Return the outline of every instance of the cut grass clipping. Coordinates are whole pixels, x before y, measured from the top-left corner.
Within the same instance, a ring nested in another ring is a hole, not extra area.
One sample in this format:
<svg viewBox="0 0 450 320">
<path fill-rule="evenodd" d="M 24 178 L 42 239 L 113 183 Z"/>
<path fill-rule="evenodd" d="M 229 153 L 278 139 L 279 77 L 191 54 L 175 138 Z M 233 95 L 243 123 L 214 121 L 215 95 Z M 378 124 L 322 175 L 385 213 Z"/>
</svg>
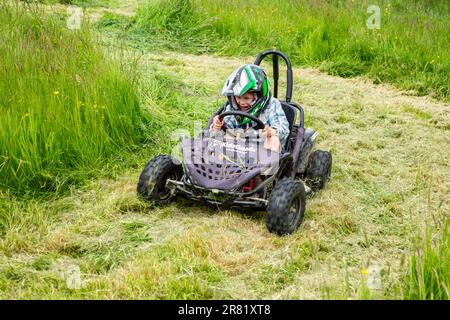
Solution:
<svg viewBox="0 0 450 320">
<path fill-rule="evenodd" d="M 141 138 L 140 123 L 144 120 L 140 110 L 138 96 L 135 88 L 136 74 L 132 66 L 121 64 L 120 58 L 108 58 L 94 42 L 93 36 L 85 29 L 71 31 L 67 29 L 65 20 L 46 15 L 36 6 L 13 5 L 9 2 L 0 2 L 0 161 L 0 184 L 18 192 L 29 190 L 54 191 L 66 183 L 85 179 L 86 172 L 99 168 L 104 159 L 119 152 L 124 147 L 139 143 Z"/>
<path fill-rule="evenodd" d="M 429 2 L 410 0 L 377 1 L 377 5 L 380 10 L 380 28 L 369 28 L 367 23 L 371 16 L 367 9 L 374 1 L 293 1 L 251 0 L 243 2 L 238 0 L 201 1 L 195 0 L 166 0 L 161 1 L 149 1 L 139 9 L 132 26 L 125 24 L 127 31 L 126 36 L 144 40 L 143 46 L 147 48 L 152 44 L 155 49 L 163 47 L 168 49 L 194 53 L 213 52 L 226 55 L 250 55 L 268 48 L 276 48 L 287 54 L 294 63 L 318 67 L 331 74 L 347 77 L 367 75 L 377 82 L 390 82 L 403 89 L 411 89 L 420 95 L 429 94 L 450 102 L 450 84 L 448 75 L 450 71 L 448 28 L 450 6 L 448 1 L 440 0 Z"/>
</svg>

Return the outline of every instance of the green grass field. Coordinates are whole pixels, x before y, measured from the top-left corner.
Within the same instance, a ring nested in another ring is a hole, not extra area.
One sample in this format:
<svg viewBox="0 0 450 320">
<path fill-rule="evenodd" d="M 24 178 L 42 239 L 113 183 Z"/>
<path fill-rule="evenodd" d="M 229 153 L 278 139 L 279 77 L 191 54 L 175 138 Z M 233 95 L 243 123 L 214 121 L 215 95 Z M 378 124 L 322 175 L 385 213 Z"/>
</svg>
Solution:
<svg viewBox="0 0 450 320">
<path fill-rule="evenodd" d="M 65 28 L 66 8 L 63 1 L 42 1 L 48 4 L 27 11 L 3 1 L 0 17 L 0 71 L 0 179 L 0 299 L 305 299 L 449 299 L 450 282 L 448 213 L 449 209 L 449 131 L 448 76 L 448 44 L 443 33 L 430 35 L 431 30 L 448 30 L 448 8 L 443 1 L 421 3 L 382 2 L 382 29 L 346 37 L 348 29 L 365 27 L 365 2 L 344 1 L 334 5 L 319 1 L 261 2 L 240 12 L 245 18 L 235 17 L 237 1 L 226 2 L 231 10 L 218 14 L 225 3 L 205 1 L 200 10 L 199 1 L 137 1 L 130 3 L 119 1 L 85 1 L 87 19 L 82 30 L 70 31 Z M 280 238 L 267 232 L 263 212 L 250 214 L 208 206 L 192 205 L 181 199 L 165 207 L 152 206 L 136 197 L 136 181 L 145 163 L 156 154 L 169 153 L 176 142 L 172 135 L 178 129 L 194 130 L 194 120 L 204 124 L 223 99 L 218 93 L 227 75 L 239 65 L 253 61 L 255 54 L 270 46 L 284 50 L 294 61 L 294 101 L 300 102 L 306 110 L 306 125 L 319 131 L 318 148 L 332 151 L 334 160 L 332 178 L 326 189 L 308 199 L 305 221 L 296 234 Z M 269 12 L 257 8 L 269 4 L 277 9 L 272 15 L 289 16 L 259 30 L 256 21 L 269 21 Z M 377 51 L 366 61 L 356 48 L 374 45 Z M 399 19 L 417 19 L 416 28 L 398 28 Z M 415 90 L 425 98 L 404 93 L 386 83 Z M 301 46 L 289 45 L 291 31 L 299 36 Z M 361 18 L 355 27 L 351 22 L 362 9 Z M 386 40 L 373 41 L 371 34 Z M 303 18 L 302 30 L 297 18 Z M 270 37 L 260 37 L 270 30 Z M 329 12 L 321 18 L 319 11 Z"/>
</svg>

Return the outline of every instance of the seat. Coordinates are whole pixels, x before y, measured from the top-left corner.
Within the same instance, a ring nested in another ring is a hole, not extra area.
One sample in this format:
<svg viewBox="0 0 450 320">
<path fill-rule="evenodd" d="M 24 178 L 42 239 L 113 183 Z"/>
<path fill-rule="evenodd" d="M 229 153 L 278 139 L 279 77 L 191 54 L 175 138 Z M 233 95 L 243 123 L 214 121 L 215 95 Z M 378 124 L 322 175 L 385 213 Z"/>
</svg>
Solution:
<svg viewBox="0 0 450 320">
<path fill-rule="evenodd" d="M 287 103 L 285 102 L 281 102 L 282 107 L 287 119 L 289 123 L 289 129 L 290 133 L 291 131 L 296 119 L 296 112 L 294 108 Z"/>
<path fill-rule="evenodd" d="M 285 145 L 284 148 L 285 151 L 290 151 L 289 148 L 290 141 L 291 139 L 292 129 L 295 123 L 296 119 L 296 112 L 295 108 L 290 105 L 289 103 L 282 101 L 280 101 L 284 112 L 289 123 L 289 133 L 290 133 Z"/>
</svg>

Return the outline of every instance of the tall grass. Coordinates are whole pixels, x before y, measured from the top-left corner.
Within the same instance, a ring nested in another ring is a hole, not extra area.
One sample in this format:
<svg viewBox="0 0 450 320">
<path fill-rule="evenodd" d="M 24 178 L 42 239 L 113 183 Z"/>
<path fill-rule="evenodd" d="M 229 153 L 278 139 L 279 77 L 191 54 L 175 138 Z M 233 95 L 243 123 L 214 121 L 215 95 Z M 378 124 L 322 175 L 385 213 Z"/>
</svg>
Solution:
<svg viewBox="0 0 450 320">
<path fill-rule="evenodd" d="M 24 6 L 3 1 L 0 6 L 0 185 L 19 192 L 29 189 L 40 190 L 54 190 L 69 181 L 84 179 L 88 171 L 99 167 L 102 161 L 127 146 L 139 143 L 141 139 L 140 124 L 144 119 L 139 106 L 139 101 L 135 87 L 136 73 L 133 68 L 106 56 L 95 42 L 88 30 L 70 31 L 65 27 L 65 22 L 43 14 L 37 6 Z"/>
<path fill-rule="evenodd" d="M 213 52 L 228 55 L 254 55 L 256 51 L 275 48 L 287 53 L 294 63 L 318 67 L 332 74 L 348 77 L 367 74 L 377 82 L 389 82 L 405 89 L 413 89 L 418 95 L 429 94 L 450 102 L 450 83 L 449 78 L 450 66 L 448 33 L 450 10 L 449 1 L 439 0 L 427 2 L 412 0 L 406 1 L 394 0 L 377 2 L 381 10 L 381 29 L 369 29 L 366 24 L 370 15 L 366 10 L 374 1 L 323 1 L 303 0 L 297 1 L 251 0 L 247 1 L 229 0 L 206 1 L 194 0 L 169 0 L 165 1 L 150 1 L 139 10 L 132 32 L 147 38 L 147 44 L 152 43 L 159 47 L 198 53 Z"/>
<path fill-rule="evenodd" d="M 448 219 L 443 219 L 436 229 L 427 224 L 424 236 L 419 238 L 416 244 L 416 253 L 411 257 L 408 272 L 404 282 L 405 286 L 404 299 L 421 299 L 450 300 L 450 247 L 449 224 Z"/>
</svg>

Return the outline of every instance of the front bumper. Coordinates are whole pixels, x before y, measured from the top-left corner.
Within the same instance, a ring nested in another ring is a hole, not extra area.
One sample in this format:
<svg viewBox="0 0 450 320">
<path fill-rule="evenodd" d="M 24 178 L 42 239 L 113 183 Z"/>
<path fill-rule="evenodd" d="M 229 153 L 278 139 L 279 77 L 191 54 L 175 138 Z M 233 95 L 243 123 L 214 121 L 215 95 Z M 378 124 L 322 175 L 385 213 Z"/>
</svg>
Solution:
<svg viewBox="0 0 450 320">
<path fill-rule="evenodd" d="M 273 181 L 274 176 L 264 181 L 260 186 L 249 192 L 232 191 L 216 189 L 207 189 L 200 187 L 191 185 L 191 184 L 171 179 L 167 179 L 166 185 L 174 195 L 183 195 L 193 200 L 207 203 L 229 207 L 240 207 L 266 209 L 268 202 L 268 200 L 254 196 L 258 191 L 263 189 L 267 184 Z"/>
</svg>

